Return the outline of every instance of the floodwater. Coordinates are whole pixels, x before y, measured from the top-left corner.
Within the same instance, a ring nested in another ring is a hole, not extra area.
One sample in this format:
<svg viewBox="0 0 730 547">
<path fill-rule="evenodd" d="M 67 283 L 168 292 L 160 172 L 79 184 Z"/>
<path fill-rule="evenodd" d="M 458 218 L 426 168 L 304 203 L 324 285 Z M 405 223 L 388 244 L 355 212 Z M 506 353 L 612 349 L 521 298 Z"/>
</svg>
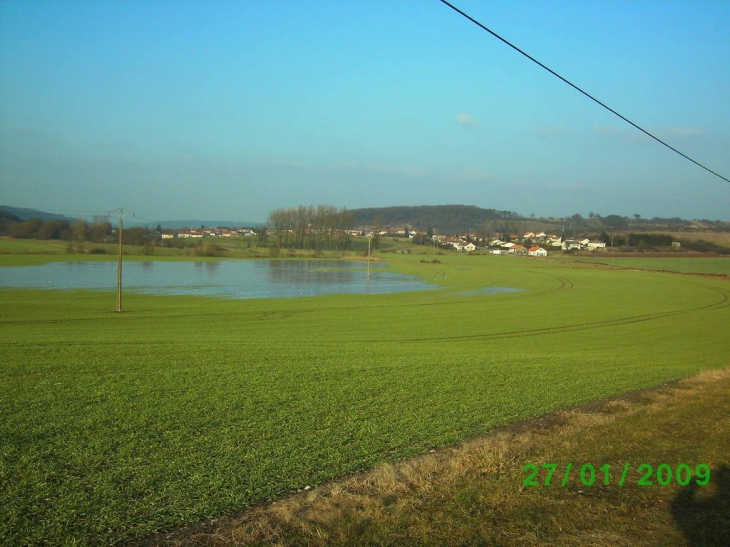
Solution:
<svg viewBox="0 0 730 547">
<path fill-rule="evenodd" d="M 123 290 L 138 293 L 164 295 L 197 295 L 239 299 L 304 297 L 331 294 L 353 294 L 407 292 L 433 289 L 437 287 L 426 283 L 418 277 L 390 272 L 384 269 L 385 264 L 371 264 L 371 277 L 367 278 L 367 266 L 365 262 L 278 260 L 200 261 L 198 262 L 128 261 L 123 264 Z M 93 290 L 117 290 L 117 262 L 86 261 L 81 262 L 54 262 L 37 266 L 11 267 L 0 268 L 0 286 L 20 288 L 74 289 Z"/>
</svg>

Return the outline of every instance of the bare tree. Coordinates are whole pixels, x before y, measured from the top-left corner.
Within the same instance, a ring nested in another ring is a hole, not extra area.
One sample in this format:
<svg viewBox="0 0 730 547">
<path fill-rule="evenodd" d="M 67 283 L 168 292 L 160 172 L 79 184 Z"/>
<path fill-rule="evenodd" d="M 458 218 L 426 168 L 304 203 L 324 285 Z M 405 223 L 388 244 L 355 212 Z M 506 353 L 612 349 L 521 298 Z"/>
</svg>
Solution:
<svg viewBox="0 0 730 547">
<path fill-rule="evenodd" d="M 331 249 L 335 245 L 341 249 L 345 248 L 349 242 L 349 236 L 347 232 L 352 226 L 355 218 L 348 211 L 329 205 L 310 205 L 293 208 L 277 209 L 269 213 L 267 225 L 272 230 L 278 247 L 285 248 Z"/>
</svg>

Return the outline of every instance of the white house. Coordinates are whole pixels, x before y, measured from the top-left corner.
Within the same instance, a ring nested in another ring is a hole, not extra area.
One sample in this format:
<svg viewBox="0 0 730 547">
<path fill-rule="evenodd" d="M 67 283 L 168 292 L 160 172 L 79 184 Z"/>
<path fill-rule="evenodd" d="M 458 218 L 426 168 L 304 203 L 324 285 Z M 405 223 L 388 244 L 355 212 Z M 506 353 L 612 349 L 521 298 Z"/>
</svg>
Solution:
<svg viewBox="0 0 730 547">
<path fill-rule="evenodd" d="M 583 248 L 583 244 L 581 241 L 569 239 L 567 239 L 562 242 L 562 250 L 580 250 Z"/>
<path fill-rule="evenodd" d="M 461 251 L 472 252 L 476 250 L 476 246 L 472 243 L 465 243 L 457 241 L 458 242 L 453 242 L 452 245 L 457 251 Z"/>
<path fill-rule="evenodd" d="M 546 250 L 541 247 L 537 246 L 532 247 L 528 249 L 528 254 L 531 256 L 542 257 L 546 257 L 548 254 Z"/>
<path fill-rule="evenodd" d="M 605 249 L 606 245 L 606 243 L 602 241 L 589 241 L 586 246 L 588 250 L 593 251 L 597 249 Z"/>
</svg>

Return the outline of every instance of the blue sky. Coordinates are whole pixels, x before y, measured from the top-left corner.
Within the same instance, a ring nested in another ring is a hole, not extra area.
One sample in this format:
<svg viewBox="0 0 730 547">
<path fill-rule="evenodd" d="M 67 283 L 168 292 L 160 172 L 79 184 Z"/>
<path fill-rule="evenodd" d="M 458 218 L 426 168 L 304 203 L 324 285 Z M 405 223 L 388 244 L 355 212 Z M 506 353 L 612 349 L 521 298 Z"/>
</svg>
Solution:
<svg viewBox="0 0 730 547">
<path fill-rule="evenodd" d="M 346 208 L 459 203 L 546 216 L 598 213 L 730 220 L 730 184 L 693 165 L 631 127 L 436 0 L 69 1 L 0 1 L 0 204 L 90 215 L 123 206 L 150 220 L 197 218 L 263 221 L 273 208 L 326 203 Z M 715 171 L 730 178 L 730 1 L 514 1 L 458 0 L 457 6 L 628 118 Z"/>
</svg>

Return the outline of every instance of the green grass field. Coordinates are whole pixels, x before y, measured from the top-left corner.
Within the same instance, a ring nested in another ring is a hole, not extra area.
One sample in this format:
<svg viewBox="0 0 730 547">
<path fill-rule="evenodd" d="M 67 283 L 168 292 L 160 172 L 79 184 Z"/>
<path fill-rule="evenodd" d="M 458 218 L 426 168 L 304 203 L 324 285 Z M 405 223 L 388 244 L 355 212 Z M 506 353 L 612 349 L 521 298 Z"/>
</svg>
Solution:
<svg viewBox="0 0 730 547">
<path fill-rule="evenodd" d="M 20 239 L 14 239 L 3 237 L 0 240 L 0 254 L 6 262 L 19 262 L 24 259 L 23 255 L 40 254 L 62 254 L 68 246 L 68 242 L 42 240 Z"/>
<path fill-rule="evenodd" d="M 615 547 L 619 546 L 726 547 L 730 542 L 730 438 L 724 428 L 730 408 L 730 368 L 710 371 L 679 381 L 523 421 L 447 448 L 354 474 L 234 515 L 148 539 L 150 545 L 177 547 L 303 546 L 312 547 L 346 546 L 451 547 L 494 544 L 503 547 Z M 600 466 L 593 479 L 590 469 Z M 694 477 L 689 478 L 690 461 Z M 536 466 L 539 472 L 531 481 Z"/>
<path fill-rule="evenodd" d="M 664 258 L 622 257 L 618 258 L 610 257 L 577 257 L 571 258 L 567 257 L 564 259 L 578 262 L 602 264 L 619 267 L 653 270 L 660 270 L 683 273 L 694 273 L 730 276 L 730 257 L 688 258 Z"/>
<path fill-rule="evenodd" d="M 729 284 L 724 280 L 504 257 L 443 255 L 439 264 L 420 263 L 421 256 L 387 256 L 394 270 L 418 275 L 441 286 L 439 291 L 382 295 L 333 296 L 282 300 L 219 300 L 196 297 L 156 297 L 125 294 L 125 314 L 116 314 L 114 293 L 1 290 L 0 435 L 3 439 L 0 463 L 0 543 L 11 545 L 113 544 L 234 510 L 348 473 L 443 446 L 527 417 L 728 365 Z M 516 293 L 475 296 L 460 294 L 487 286 L 506 286 L 525 289 Z"/>
<path fill-rule="evenodd" d="M 114 243 L 80 243 L 56 240 L 14 239 L 0 236 L 0 266 L 24 266 L 44 264 L 53 261 L 117 261 L 118 245 Z M 209 260 L 255 258 L 272 259 L 273 248 L 265 247 L 257 247 L 250 238 L 234 237 L 186 241 L 187 246 L 181 247 L 124 245 L 124 260 Z M 353 239 L 346 252 L 335 250 L 321 250 L 316 253 L 311 250 L 279 250 L 273 257 L 278 259 L 297 258 L 329 258 L 362 257 L 366 255 L 368 247 L 367 238 L 359 237 Z M 391 238 L 383 238 L 380 248 L 387 252 L 407 250 L 416 254 L 426 254 L 433 255 L 433 249 L 427 246 L 415 246 L 405 239 Z M 438 254 L 443 255 L 444 251 L 439 250 Z"/>
</svg>

